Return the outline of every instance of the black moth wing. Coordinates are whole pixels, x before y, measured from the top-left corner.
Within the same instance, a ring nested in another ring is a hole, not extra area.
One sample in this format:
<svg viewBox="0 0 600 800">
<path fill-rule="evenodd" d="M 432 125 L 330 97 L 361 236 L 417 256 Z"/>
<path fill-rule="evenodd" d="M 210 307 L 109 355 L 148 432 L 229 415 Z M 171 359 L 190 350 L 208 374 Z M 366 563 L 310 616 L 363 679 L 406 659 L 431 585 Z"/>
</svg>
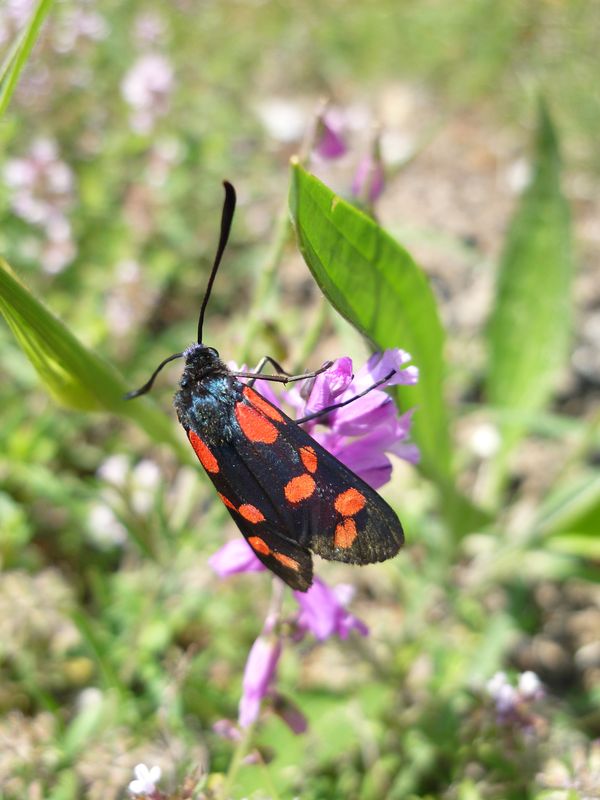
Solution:
<svg viewBox="0 0 600 800">
<path fill-rule="evenodd" d="M 206 470 L 240 530 L 263 563 L 293 588 L 306 590 L 312 581 L 312 562 L 309 549 L 327 559 L 359 564 L 383 561 L 395 555 L 403 544 L 402 527 L 395 512 L 372 488 L 322 447 L 291 419 L 254 390 L 232 380 L 231 389 L 235 397 L 234 413 L 236 420 L 233 437 L 227 442 L 211 436 L 205 440 L 218 468 L 217 472 Z M 190 432 L 190 439 L 200 457 Z"/>
<path fill-rule="evenodd" d="M 247 440 L 239 443 L 239 455 L 251 470 L 260 472 L 260 462 L 265 460 L 278 465 L 279 481 L 277 491 L 280 514 L 289 530 L 301 544 L 325 559 L 357 564 L 367 564 L 386 560 L 396 555 L 404 543 L 402 526 L 395 512 L 368 484 L 324 448 L 281 410 L 276 408 L 257 392 L 246 388 L 243 400 L 261 414 L 269 407 L 283 418 L 283 422 L 273 421 L 278 430 L 278 436 L 266 452 Z M 291 502 L 286 489 L 295 478 L 309 475 L 315 482 L 314 492 L 298 502 Z"/>
<path fill-rule="evenodd" d="M 214 465 L 206 455 L 204 440 L 198 445 L 199 437 L 191 429 L 186 431 L 194 449 L 229 513 L 255 554 L 265 566 L 295 590 L 306 591 L 312 583 L 313 566 L 311 553 L 288 536 L 286 530 L 280 524 L 276 508 L 272 503 L 269 493 L 265 490 L 264 475 L 253 473 L 239 456 L 237 442 L 216 446 L 212 442 L 208 452 L 216 458 Z"/>
</svg>

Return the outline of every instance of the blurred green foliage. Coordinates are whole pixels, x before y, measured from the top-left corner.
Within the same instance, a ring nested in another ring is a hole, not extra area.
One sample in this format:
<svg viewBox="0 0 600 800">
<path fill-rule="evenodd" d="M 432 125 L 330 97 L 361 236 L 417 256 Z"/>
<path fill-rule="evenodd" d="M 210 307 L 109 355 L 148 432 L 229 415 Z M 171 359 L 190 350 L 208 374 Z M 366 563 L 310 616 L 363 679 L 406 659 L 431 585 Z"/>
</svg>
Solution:
<svg viewBox="0 0 600 800">
<path fill-rule="evenodd" d="M 409 536 L 406 552 L 394 561 L 363 570 L 323 567 L 334 580 L 354 580 L 358 589 L 354 609 L 372 627 L 369 640 L 302 646 L 285 654 L 278 683 L 310 720 L 308 734 L 296 737 L 272 714 L 253 735 L 260 757 L 239 769 L 232 796 L 331 798 L 582 798 L 594 788 L 598 664 L 593 649 L 600 507 L 597 416 L 566 415 L 553 402 L 571 337 L 573 261 L 570 224 L 563 194 L 558 131 L 567 163 L 597 168 L 597 7 L 581 2 L 349 3 L 285 5 L 249 2 L 159 5 L 107 2 L 99 6 L 56 3 L 24 72 L 25 58 L 49 5 L 14 1 L 0 22 L 0 42 L 6 54 L 0 84 L 2 165 L 0 212 L 0 285 L 3 423 L 0 437 L 0 798 L 123 798 L 135 763 L 162 764 L 164 790 L 179 798 L 219 790 L 236 746 L 211 732 L 215 720 L 235 717 L 245 656 L 261 625 L 268 601 L 264 575 L 219 583 L 207 567 L 207 558 L 223 540 L 225 516 L 196 467 L 189 467 L 166 403 L 124 404 L 122 392 L 143 382 L 156 363 L 192 340 L 207 262 L 213 253 L 222 177 L 234 178 L 242 201 L 233 241 L 211 302 L 205 337 L 226 355 L 253 362 L 266 351 L 293 362 L 315 359 L 316 341 L 365 357 L 368 350 L 356 332 L 320 305 L 292 248 L 287 212 L 288 157 L 299 147 L 302 133 L 278 138 L 267 118 L 275 106 L 288 127 L 325 91 L 343 107 L 399 80 L 410 80 L 435 94 L 441 120 L 467 108 L 530 125 L 540 93 L 549 104 L 538 115 L 534 176 L 509 226 L 490 315 L 484 376 L 474 371 L 464 378 L 463 396 L 449 400 L 448 381 L 454 367 L 426 269 L 374 222 L 298 165 L 291 176 L 290 207 L 301 253 L 332 305 L 376 346 L 402 346 L 414 354 L 423 381 L 399 396 L 403 408 L 418 402 L 416 436 L 424 455 L 422 472 L 404 470 L 383 493 L 399 510 Z M 484 685 L 501 668 L 538 671 L 549 692 L 525 720 L 502 721 Z M 565 462 L 542 497 L 529 494 L 514 471 L 514 453 L 537 436 L 556 443 Z M 500 432 L 502 446 L 476 460 L 461 450 L 457 430 L 482 416 Z M 176 791 L 197 769 L 201 778 L 197 794 Z M 370 286 L 384 275 L 388 291 L 380 297 Z"/>
</svg>

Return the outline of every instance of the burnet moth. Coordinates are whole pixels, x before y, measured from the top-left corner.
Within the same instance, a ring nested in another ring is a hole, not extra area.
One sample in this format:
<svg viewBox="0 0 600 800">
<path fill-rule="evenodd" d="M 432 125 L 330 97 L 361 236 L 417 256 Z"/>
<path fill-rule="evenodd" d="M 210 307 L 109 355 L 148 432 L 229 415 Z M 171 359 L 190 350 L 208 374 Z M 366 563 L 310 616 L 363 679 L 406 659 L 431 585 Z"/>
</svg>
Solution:
<svg viewBox="0 0 600 800">
<path fill-rule="evenodd" d="M 329 368 L 330 361 L 315 372 L 290 376 L 270 357 L 263 358 L 255 372 L 232 372 L 220 358 L 218 351 L 202 342 L 203 321 L 211 290 L 228 240 L 236 202 L 235 189 L 224 181 L 225 194 L 219 244 L 199 314 L 197 342 L 164 360 L 145 385 L 126 396 L 133 398 L 148 392 L 160 370 L 174 359 L 185 358 L 185 366 L 174 401 L 178 417 L 196 454 L 222 501 L 255 554 L 264 565 L 295 590 L 306 591 L 312 583 L 313 571 L 312 552 L 326 559 L 356 564 L 379 562 L 395 556 L 403 544 L 403 529 L 395 512 L 371 487 L 317 443 L 300 425 L 357 399 L 360 395 L 299 420 L 293 420 L 253 389 L 252 384 L 268 361 L 278 370 L 276 375 L 260 375 L 260 379 L 287 383 L 313 377 Z M 367 391 L 388 381 L 394 372 L 372 385 Z"/>
</svg>

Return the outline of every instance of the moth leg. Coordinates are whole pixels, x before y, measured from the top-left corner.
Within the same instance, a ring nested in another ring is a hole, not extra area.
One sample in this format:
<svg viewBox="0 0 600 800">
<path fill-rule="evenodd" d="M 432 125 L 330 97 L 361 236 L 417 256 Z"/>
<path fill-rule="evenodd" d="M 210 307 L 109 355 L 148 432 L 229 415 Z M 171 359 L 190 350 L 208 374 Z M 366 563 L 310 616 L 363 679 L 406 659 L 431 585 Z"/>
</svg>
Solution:
<svg viewBox="0 0 600 800">
<path fill-rule="evenodd" d="M 317 370 L 297 375 L 291 375 L 282 371 L 283 374 L 271 375 L 260 375 L 260 380 L 266 380 L 285 384 L 315 377 L 330 368 L 334 362 L 328 360 Z M 235 372 L 231 374 L 235 377 L 250 378 L 249 385 L 253 384 L 255 380 L 259 377 L 256 372 Z M 279 364 L 269 357 L 266 357 L 258 363 L 261 368 L 269 361 L 279 370 Z"/>
<path fill-rule="evenodd" d="M 396 370 L 391 370 L 386 376 L 365 389 L 364 391 L 344 401 L 325 407 L 325 408 L 299 419 L 295 420 L 296 424 L 301 424 L 306 422 L 326 415 L 332 411 L 345 406 L 364 396 L 374 389 L 385 383 L 392 377 Z"/>
<path fill-rule="evenodd" d="M 269 363 L 277 370 L 278 374 L 286 376 L 292 375 L 287 371 L 276 361 L 272 357 L 268 356 L 263 356 L 258 363 L 252 372 L 256 375 L 259 375 L 262 371 L 266 364 Z M 253 378 L 248 381 L 248 385 L 252 387 L 256 379 L 257 378 Z"/>
</svg>

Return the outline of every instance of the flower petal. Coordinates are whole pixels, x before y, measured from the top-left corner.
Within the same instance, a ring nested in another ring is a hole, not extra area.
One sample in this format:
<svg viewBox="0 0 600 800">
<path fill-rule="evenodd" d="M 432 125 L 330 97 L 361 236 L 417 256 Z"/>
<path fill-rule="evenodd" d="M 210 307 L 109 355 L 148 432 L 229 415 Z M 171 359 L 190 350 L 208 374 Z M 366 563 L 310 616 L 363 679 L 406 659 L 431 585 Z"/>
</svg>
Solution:
<svg viewBox="0 0 600 800">
<path fill-rule="evenodd" d="M 366 364 L 357 371 L 350 390 L 358 392 L 363 391 L 385 377 L 394 370 L 394 375 L 384 384 L 385 386 L 413 384 L 418 381 L 418 368 L 413 366 L 405 367 L 413 359 L 410 354 L 398 348 L 394 348 L 375 353 L 369 358 Z"/>
<path fill-rule="evenodd" d="M 256 572 L 263 571 L 267 568 L 260 562 L 244 539 L 238 538 L 228 542 L 224 545 L 209 558 L 208 563 L 213 570 L 219 577 L 224 578 L 234 574 L 249 572 Z"/>
<path fill-rule="evenodd" d="M 244 672 L 243 683 L 243 691 L 239 706 L 239 712 L 238 721 L 241 727 L 246 727 L 255 722 L 260 711 L 260 705 L 269 688 L 271 682 L 275 674 L 279 658 L 281 654 L 281 640 L 272 636 L 268 637 L 261 635 L 255 641 L 249 653 Z"/>
<path fill-rule="evenodd" d="M 317 134 L 313 152 L 323 160 L 331 160 L 339 158 L 347 152 L 347 147 L 342 134 L 343 128 L 343 120 L 341 114 L 334 109 L 328 109 L 320 116 L 317 126 Z"/>
<path fill-rule="evenodd" d="M 367 635 L 368 629 L 364 624 L 345 609 L 335 591 L 316 577 L 312 585 L 306 593 L 293 592 L 300 609 L 297 621 L 298 627 L 312 633 L 318 640 L 322 641 L 336 634 L 344 640 L 353 628 L 363 635 Z"/>
<path fill-rule="evenodd" d="M 336 402 L 339 397 L 350 385 L 353 377 L 352 370 L 352 359 L 347 356 L 336 360 L 330 368 L 316 377 L 312 386 L 309 397 L 306 403 L 305 414 L 317 412 Z"/>
<path fill-rule="evenodd" d="M 392 398 L 384 392 L 379 390 L 373 390 L 366 395 L 347 405 L 332 412 L 331 419 L 331 427 L 341 435 L 350 436 L 360 435 L 371 431 L 375 428 L 384 425 L 397 417 L 397 408 Z M 354 395 L 346 391 L 341 399 L 346 400 Z"/>
</svg>

